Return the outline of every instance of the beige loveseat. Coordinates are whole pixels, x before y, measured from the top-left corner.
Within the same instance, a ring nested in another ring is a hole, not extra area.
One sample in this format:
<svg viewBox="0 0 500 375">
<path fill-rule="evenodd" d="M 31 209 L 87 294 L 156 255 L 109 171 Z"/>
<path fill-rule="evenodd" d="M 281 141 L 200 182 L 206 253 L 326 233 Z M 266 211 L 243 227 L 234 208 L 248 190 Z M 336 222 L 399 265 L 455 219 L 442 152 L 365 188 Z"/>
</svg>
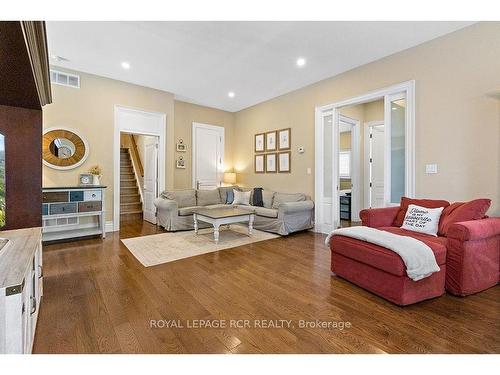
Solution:
<svg viewBox="0 0 500 375">
<path fill-rule="evenodd" d="M 254 228 L 283 235 L 287 235 L 293 232 L 314 228 L 314 203 L 309 197 L 301 193 L 281 193 L 268 190 L 262 190 L 264 207 L 236 205 L 240 208 L 247 208 L 255 211 Z M 165 191 L 155 200 L 155 204 L 158 209 L 158 224 L 168 231 L 189 230 L 194 228 L 193 213 L 197 208 L 205 207 L 212 208 L 229 206 L 226 203 L 228 190 L 252 190 L 234 187 L 222 187 L 212 190 L 199 190 L 191 189 L 171 191 Z M 252 193 L 249 204 L 253 203 Z M 201 227 L 209 226 L 200 222 Z"/>
</svg>

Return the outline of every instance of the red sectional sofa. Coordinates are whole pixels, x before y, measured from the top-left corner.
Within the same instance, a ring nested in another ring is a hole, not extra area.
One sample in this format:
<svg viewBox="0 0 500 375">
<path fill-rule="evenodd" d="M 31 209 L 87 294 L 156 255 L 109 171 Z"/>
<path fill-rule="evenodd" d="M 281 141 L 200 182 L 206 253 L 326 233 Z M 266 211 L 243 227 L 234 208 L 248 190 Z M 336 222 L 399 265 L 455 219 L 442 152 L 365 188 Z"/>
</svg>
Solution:
<svg viewBox="0 0 500 375">
<path fill-rule="evenodd" d="M 397 234 L 413 237 L 427 244 L 435 254 L 437 262 L 441 270 L 422 280 L 412 281 L 406 274 L 406 268 L 401 258 L 395 253 L 380 246 L 344 236 L 333 236 L 330 241 L 331 257 L 331 269 L 333 273 L 354 283 L 398 305 L 407 305 L 442 295 L 446 290 L 453 294 L 463 296 L 481 291 L 497 284 L 500 278 L 500 218 L 482 218 L 489 206 L 489 199 L 486 207 L 482 207 L 471 214 L 463 203 L 450 204 L 446 201 L 412 200 L 403 197 L 401 206 L 384 208 L 361 210 L 360 215 L 363 225 L 376 228 Z M 405 230 L 400 228 L 406 209 L 410 203 L 422 205 L 429 208 L 446 206 L 440 221 L 440 230 L 437 237 Z M 480 215 L 476 220 L 456 222 L 465 211 L 466 217 L 474 217 Z M 483 202 L 475 202 L 476 207 Z M 460 206 L 461 210 L 455 211 Z"/>
</svg>

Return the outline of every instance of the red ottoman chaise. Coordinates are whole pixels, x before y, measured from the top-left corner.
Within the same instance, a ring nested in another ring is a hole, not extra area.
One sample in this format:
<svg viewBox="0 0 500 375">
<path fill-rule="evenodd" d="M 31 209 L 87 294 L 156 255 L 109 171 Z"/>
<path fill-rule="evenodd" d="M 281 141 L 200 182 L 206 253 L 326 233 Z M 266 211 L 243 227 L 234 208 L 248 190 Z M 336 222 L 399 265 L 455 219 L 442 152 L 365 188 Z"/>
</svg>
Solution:
<svg viewBox="0 0 500 375">
<path fill-rule="evenodd" d="M 446 201 L 438 200 L 423 200 L 402 198 L 401 206 L 361 210 L 362 225 L 376 228 L 400 235 L 410 236 L 423 242 L 430 247 L 441 270 L 419 281 L 412 281 L 406 274 L 406 267 L 399 255 L 383 247 L 356 239 L 339 235 L 333 236 L 330 241 L 331 257 L 331 269 L 333 273 L 398 305 L 407 305 L 442 295 L 446 290 L 454 294 L 463 296 L 481 291 L 497 284 L 500 276 L 500 218 L 483 218 L 491 202 L 485 199 L 464 203 L 455 203 L 451 205 Z M 400 228 L 409 204 L 415 204 L 430 208 L 446 206 L 440 220 L 438 237 L 406 230 Z M 477 219 L 468 221 L 456 222 L 464 217 Z"/>
</svg>

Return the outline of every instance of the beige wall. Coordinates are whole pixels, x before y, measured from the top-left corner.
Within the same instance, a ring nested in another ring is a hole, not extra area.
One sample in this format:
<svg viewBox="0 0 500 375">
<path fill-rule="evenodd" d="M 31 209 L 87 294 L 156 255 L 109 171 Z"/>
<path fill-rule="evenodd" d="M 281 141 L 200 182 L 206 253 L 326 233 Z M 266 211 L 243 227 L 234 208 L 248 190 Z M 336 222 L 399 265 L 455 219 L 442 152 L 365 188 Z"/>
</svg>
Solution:
<svg viewBox="0 0 500 375">
<path fill-rule="evenodd" d="M 500 214 L 500 164 L 498 151 L 500 147 L 500 119 L 497 100 L 486 94 L 500 88 L 499 62 L 500 58 L 500 22 L 474 24 L 475 25 L 290 93 L 273 99 L 236 113 L 236 133 L 233 156 L 235 166 L 238 170 L 240 184 L 256 185 L 283 191 L 301 191 L 314 195 L 314 173 L 307 175 L 307 167 L 314 168 L 314 125 L 315 107 L 332 103 L 373 90 L 409 80 L 416 80 L 416 193 L 417 197 L 446 198 L 452 201 L 472 199 L 478 197 L 488 197 L 494 201 L 488 214 Z M 267 130 L 292 127 L 292 174 L 253 174 L 253 135 Z M 424 174 L 426 163 L 438 163 L 438 173 L 433 175 Z M 305 146 L 305 153 L 300 155 L 297 151 L 297 146 Z"/>
<path fill-rule="evenodd" d="M 176 157 L 182 155 L 187 162 L 186 169 L 175 169 L 174 178 L 176 189 L 191 188 L 192 186 L 192 123 L 196 122 L 224 127 L 225 142 L 224 159 L 225 170 L 233 168 L 233 151 L 234 123 L 235 115 L 232 113 L 212 108 L 192 104 L 180 101 L 175 101 L 175 143 L 182 139 L 187 146 L 187 152 L 176 152 Z"/>
<path fill-rule="evenodd" d="M 173 160 L 174 118 L 174 98 L 172 94 L 165 92 L 79 72 L 81 79 L 81 88 L 77 89 L 58 85 L 52 85 L 53 103 L 43 108 L 43 128 L 63 126 L 75 130 L 89 141 L 90 152 L 87 161 L 78 168 L 66 171 L 56 170 L 43 166 L 43 186 L 69 186 L 78 184 L 78 174 L 87 172 L 91 165 L 99 164 L 103 170 L 102 183 L 108 186 L 106 196 L 106 220 L 113 220 L 113 149 L 114 105 L 120 105 L 150 111 L 165 113 L 167 117 L 167 160 Z M 166 163 L 166 186 L 172 188 L 174 184 L 174 168 L 173 163 Z"/>
</svg>

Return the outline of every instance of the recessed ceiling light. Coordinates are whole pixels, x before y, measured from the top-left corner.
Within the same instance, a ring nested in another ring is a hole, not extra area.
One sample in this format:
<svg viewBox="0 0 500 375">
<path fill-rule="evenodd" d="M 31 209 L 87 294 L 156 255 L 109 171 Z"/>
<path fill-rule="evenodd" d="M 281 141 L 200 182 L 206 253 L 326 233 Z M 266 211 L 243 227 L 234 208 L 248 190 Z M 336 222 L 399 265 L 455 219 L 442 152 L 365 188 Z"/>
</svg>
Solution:
<svg viewBox="0 0 500 375">
<path fill-rule="evenodd" d="M 228 94 L 229 99 L 230 98 L 234 98 L 235 97 L 235 93 L 232 91 L 231 90 Z"/>
<path fill-rule="evenodd" d="M 306 59 L 302 57 L 301 57 L 297 59 L 296 63 L 298 67 L 302 67 L 305 66 L 306 62 Z"/>
<path fill-rule="evenodd" d="M 122 68 L 127 70 L 130 69 L 130 63 L 126 62 L 122 62 L 121 64 Z"/>
</svg>

